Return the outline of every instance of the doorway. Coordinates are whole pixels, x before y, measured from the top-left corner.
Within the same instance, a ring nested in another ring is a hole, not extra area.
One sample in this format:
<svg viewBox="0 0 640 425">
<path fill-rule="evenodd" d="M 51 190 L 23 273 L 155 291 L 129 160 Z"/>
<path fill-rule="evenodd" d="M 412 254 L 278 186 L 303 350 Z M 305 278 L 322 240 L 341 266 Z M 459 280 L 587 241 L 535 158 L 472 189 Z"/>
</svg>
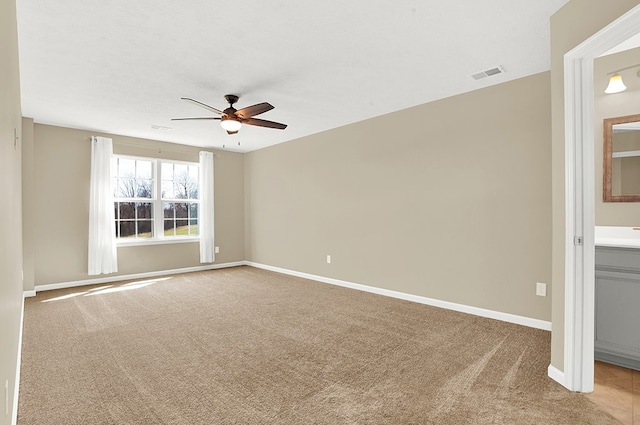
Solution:
<svg viewBox="0 0 640 425">
<path fill-rule="evenodd" d="M 563 385 L 573 391 L 592 392 L 594 380 L 594 301 L 595 286 L 594 195 L 595 191 L 594 172 L 594 112 L 593 62 L 595 58 L 638 33 L 640 26 L 640 6 L 637 6 L 569 52 L 564 57 L 565 119 L 565 295 L 564 364 Z"/>
</svg>

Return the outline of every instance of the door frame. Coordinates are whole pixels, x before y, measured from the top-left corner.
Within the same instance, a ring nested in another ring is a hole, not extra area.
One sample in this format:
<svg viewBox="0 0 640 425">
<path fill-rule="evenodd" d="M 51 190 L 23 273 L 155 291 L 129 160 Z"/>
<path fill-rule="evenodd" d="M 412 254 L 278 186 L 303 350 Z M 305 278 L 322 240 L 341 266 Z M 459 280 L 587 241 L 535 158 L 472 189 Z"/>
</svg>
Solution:
<svg viewBox="0 0 640 425">
<path fill-rule="evenodd" d="M 595 278 L 595 225 L 594 102 L 593 63 L 595 58 L 640 32 L 640 5 L 638 5 L 564 55 L 565 166 L 565 306 L 564 329 L 564 386 L 573 391 L 592 392 L 594 380 Z"/>
</svg>

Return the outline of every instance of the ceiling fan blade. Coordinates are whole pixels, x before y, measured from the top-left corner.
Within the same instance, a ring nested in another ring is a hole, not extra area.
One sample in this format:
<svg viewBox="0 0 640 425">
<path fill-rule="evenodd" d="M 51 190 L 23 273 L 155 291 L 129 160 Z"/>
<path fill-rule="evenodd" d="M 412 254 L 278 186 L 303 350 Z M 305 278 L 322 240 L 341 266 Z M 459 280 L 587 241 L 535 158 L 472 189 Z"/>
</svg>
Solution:
<svg viewBox="0 0 640 425">
<path fill-rule="evenodd" d="M 185 118 L 174 118 L 170 120 L 221 120 L 221 117 L 189 117 Z"/>
<path fill-rule="evenodd" d="M 222 116 L 223 112 L 211 106 L 196 100 L 192 99 L 193 98 L 182 97 L 181 100 L 186 100 L 204 108 L 219 114 Z"/>
<path fill-rule="evenodd" d="M 243 119 L 241 123 L 251 125 L 257 126 L 278 129 L 284 129 L 288 126 L 285 124 L 259 119 L 251 118 L 247 118 L 249 119 Z"/>
<path fill-rule="evenodd" d="M 264 102 L 262 103 L 243 108 L 236 111 L 235 115 L 241 118 L 246 119 L 263 113 L 273 109 L 275 107 L 268 103 Z"/>
</svg>

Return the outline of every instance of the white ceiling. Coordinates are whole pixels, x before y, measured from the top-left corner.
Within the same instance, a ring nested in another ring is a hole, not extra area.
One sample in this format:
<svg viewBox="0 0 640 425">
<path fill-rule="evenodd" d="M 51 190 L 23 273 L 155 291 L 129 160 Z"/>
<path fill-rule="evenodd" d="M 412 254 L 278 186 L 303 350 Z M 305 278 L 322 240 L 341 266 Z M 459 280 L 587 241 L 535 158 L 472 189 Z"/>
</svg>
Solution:
<svg viewBox="0 0 640 425">
<path fill-rule="evenodd" d="M 472 90 L 549 70 L 549 17 L 568 0 L 414 0 L 296 1 L 290 0 L 225 2 L 208 0 L 163 1 L 141 0 L 17 0 L 22 102 L 23 115 L 41 123 L 158 140 L 246 152 Z M 222 110 L 227 107 L 223 94 L 239 94 L 238 108 L 267 101 L 276 107 L 258 118 L 289 124 L 286 131 L 246 126 L 236 135 L 228 136 L 215 121 L 170 121 L 175 117 L 212 116 L 208 111 L 179 98 L 189 96 Z M 501 65 L 506 73 L 476 81 L 469 75 Z M 171 127 L 170 131 L 156 130 L 152 126 Z"/>
<path fill-rule="evenodd" d="M 609 55 L 636 48 L 640 46 L 640 33 L 639 33 L 618 45 L 601 55 L 602 56 Z"/>
</svg>

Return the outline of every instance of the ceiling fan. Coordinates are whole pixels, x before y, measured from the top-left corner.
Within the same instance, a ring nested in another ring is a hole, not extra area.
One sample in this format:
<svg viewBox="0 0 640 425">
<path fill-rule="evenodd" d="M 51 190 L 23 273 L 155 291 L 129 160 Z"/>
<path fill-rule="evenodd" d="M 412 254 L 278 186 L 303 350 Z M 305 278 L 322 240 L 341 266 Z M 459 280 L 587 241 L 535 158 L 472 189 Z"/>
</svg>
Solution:
<svg viewBox="0 0 640 425">
<path fill-rule="evenodd" d="M 254 118 L 252 117 L 266 112 L 275 108 L 270 104 L 265 102 L 250 106 L 237 110 L 232 106 L 240 98 L 236 95 L 229 94 L 224 96 L 230 106 L 222 111 L 194 99 L 185 97 L 181 98 L 220 115 L 220 117 L 199 117 L 177 118 L 171 120 L 221 120 L 221 127 L 231 135 L 237 133 L 243 124 L 284 130 L 288 125 L 280 123 Z"/>
</svg>

